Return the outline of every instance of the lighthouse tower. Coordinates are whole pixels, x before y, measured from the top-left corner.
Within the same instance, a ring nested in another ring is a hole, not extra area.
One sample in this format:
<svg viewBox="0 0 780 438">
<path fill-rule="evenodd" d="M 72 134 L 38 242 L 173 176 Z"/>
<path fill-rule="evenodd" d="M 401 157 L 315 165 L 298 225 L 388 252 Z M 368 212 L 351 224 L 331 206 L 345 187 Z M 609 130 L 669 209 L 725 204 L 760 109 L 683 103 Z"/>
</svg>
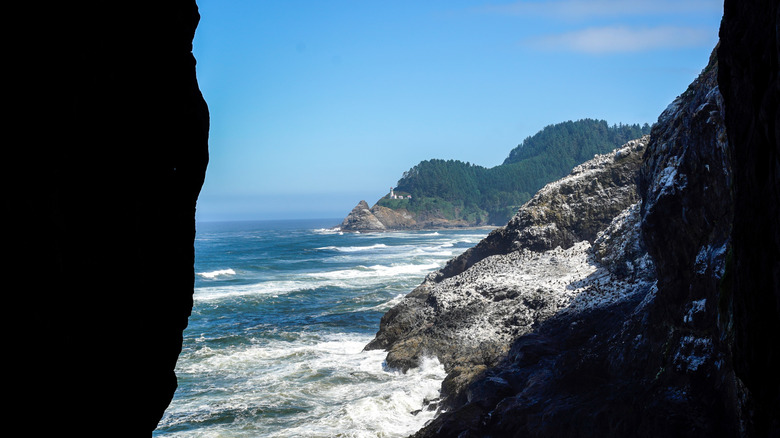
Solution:
<svg viewBox="0 0 780 438">
<path fill-rule="evenodd" d="M 396 199 L 396 196 L 395 196 L 393 188 L 391 186 L 390 191 L 390 198 L 392 199 Z"/>
</svg>

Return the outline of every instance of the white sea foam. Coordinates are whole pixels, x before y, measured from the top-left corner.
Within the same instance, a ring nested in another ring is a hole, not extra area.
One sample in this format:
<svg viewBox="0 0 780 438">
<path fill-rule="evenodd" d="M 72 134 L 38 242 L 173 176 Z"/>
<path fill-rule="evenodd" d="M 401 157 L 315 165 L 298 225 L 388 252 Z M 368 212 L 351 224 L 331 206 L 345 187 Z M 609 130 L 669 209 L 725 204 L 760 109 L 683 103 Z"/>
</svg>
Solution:
<svg viewBox="0 0 780 438">
<path fill-rule="evenodd" d="M 207 272 L 197 273 L 197 275 L 203 278 L 210 279 L 214 279 L 218 277 L 233 276 L 237 274 L 233 269 L 227 268 L 228 269 L 223 269 Z"/>
<path fill-rule="evenodd" d="M 322 272 L 309 273 L 305 275 L 315 278 L 338 279 L 348 279 L 390 277 L 394 277 L 402 275 L 419 274 L 426 273 L 441 266 L 437 263 L 427 263 L 425 264 L 407 264 L 387 266 L 382 265 L 364 266 L 360 265 L 350 269 Z"/>
<path fill-rule="evenodd" d="M 419 367 L 411 370 L 405 374 L 384 370 L 390 377 L 378 382 L 351 387 L 347 386 L 336 386 L 325 392 L 327 399 L 345 400 L 346 402 L 332 410 L 315 422 L 274 436 L 289 436 L 288 432 L 295 436 L 312 437 L 348 436 L 355 437 L 403 437 L 412 434 L 435 416 L 435 410 L 425 410 L 425 401 L 438 399 L 440 385 L 446 375 L 443 367 L 436 358 L 423 360 Z M 362 367 L 370 374 L 379 372 L 374 361 L 370 368 Z"/>
<path fill-rule="evenodd" d="M 280 280 L 278 281 L 267 281 L 255 284 L 208 287 L 200 287 L 195 289 L 194 296 L 195 300 L 201 300 L 205 301 L 253 295 L 279 295 L 309 289 L 326 286 L 339 286 L 342 284 L 334 282 L 329 284 L 313 284 L 310 282 L 294 280 Z"/>
<path fill-rule="evenodd" d="M 385 311 L 389 310 L 396 305 L 402 301 L 405 296 L 404 294 L 399 294 L 390 300 L 386 302 L 378 304 L 374 306 L 356 308 L 351 311 L 355 313 L 359 312 L 370 311 Z"/>
<path fill-rule="evenodd" d="M 387 283 L 388 279 L 399 278 L 407 279 L 418 277 L 420 281 L 428 273 L 442 265 L 439 261 L 415 264 L 399 264 L 366 266 L 360 265 L 351 268 L 317 272 L 301 273 L 289 277 L 285 279 L 273 279 L 251 284 L 199 287 L 195 289 L 194 299 L 198 301 L 207 301 L 259 295 L 277 296 L 307 290 L 326 288 L 359 289 L 381 285 Z"/>
<path fill-rule="evenodd" d="M 442 365 L 435 359 L 425 359 L 418 368 L 403 373 L 383 367 L 385 351 L 362 351 L 370 336 L 336 334 L 323 337 L 295 335 L 299 338 L 289 342 L 271 341 L 213 351 L 205 346 L 183 354 L 177 367 L 177 374 L 183 378 L 196 375 L 208 375 L 219 384 L 193 390 L 210 393 L 207 399 L 184 397 L 169 409 L 160 425 L 166 427 L 195 422 L 206 424 L 227 415 L 234 417 L 231 423 L 220 422 L 198 429 L 197 437 L 248 437 L 252 436 L 287 437 L 326 437 L 339 436 L 362 437 L 404 437 L 417 430 L 434 417 L 434 412 L 425 410 L 425 401 L 439 397 L 439 388 L 446 374 Z M 293 426 L 280 430 L 275 421 L 280 417 Z M 168 434 L 164 436 L 193 436 L 183 432 Z"/>
<path fill-rule="evenodd" d="M 332 228 L 325 228 L 313 229 L 312 232 L 316 234 L 320 234 L 327 235 L 334 234 L 343 235 L 343 233 L 340 228 L 341 227 L 336 227 Z"/>
<path fill-rule="evenodd" d="M 441 257 L 445 257 L 448 258 L 453 256 L 457 252 L 452 249 L 443 249 L 443 246 L 439 246 L 437 247 L 426 247 L 416 248 L 409 252 L 412 254 Z"/>
<path fill-rule="evenodd" d="M 438 267 L 443 266 L 446 261 L 461 253 L 465 248 L 446 247 L 435 245 L 424 245 L 420 246 L 408 245 L 400 245 L 396 246 L 389 246 L 378 251 L 369 253 L 365 252 L 338 252 L 327 259 L 329 263 L 365 264 L 370 261 L 373 264 L 392 265 L 412 262 L 420 264 L 429 264 L 436 263 Z"/>
<path fill-rule="evenodd" d="M 353 252 L 366 251 L 378 249 L 383 248 L 387 248 L 387 244 L 383 244 L 379 243 L 381 244 L 377 244 L 366 246 L 349 246 L 345 247 L 333 246 L 329 246 L 317 248 L 319 250 L 333 250 L 343 252 Z"/>
<path fill-rule="evenodd" d="M 232 232 L 213 243 L 236 242 L 241 245 L 236 252 L 212 251 L 208 266 L 231 266 L 236 272 L 218 274 L 216 268 L 198 269 L 201 274 L 214 275 L 217 281 L 199 274 L 195 294 L 196 306 L 177 367 L 180 388 L 154 436 L 158 438 L 227 437 L 403 437 L 415 432 L 434 416 L 434 411 L 426 410 L 424 400 L 436 398 L 445 374 L 442 365 L 430 360 L 405 374 L 384 367 L 385 351 L 363 351 L 363 347 L 372 339 L 376 329 L 365 330 L 366 313 L 378 313 L 391 309 L 430 272 L 483 237 L 470 231 L 405 232 L 355 234 L 326 228 L 309 230 L 301 242 L 289 242 L 287 233 L 258 231 Z M 279 251 L 275 251 L 274 239 L 280 239 Z M 334 334 L 330 330 L 342 330 L 346 333 Z"/>
</svg>

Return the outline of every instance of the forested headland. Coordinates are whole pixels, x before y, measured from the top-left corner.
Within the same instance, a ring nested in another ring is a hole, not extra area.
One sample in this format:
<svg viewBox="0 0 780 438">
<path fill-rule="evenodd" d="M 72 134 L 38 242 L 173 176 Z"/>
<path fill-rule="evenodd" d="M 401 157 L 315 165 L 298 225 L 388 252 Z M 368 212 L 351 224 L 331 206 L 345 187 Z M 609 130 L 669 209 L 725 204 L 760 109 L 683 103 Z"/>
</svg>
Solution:
<svg viewBox="0 0 780 438">
<path fill-rule="evenodd" d="M 489 168 L 457 160 L 434 159 L 423 161 L 406 171 L 398 182 L 394 192 L 398 195 L 404 195 L 404 199 L 393 199 L 388 195 L 379 200 L 376 204 L 393 209 L 404 209 L 419 217 L 439 217 L 450 220 L 463 220 L 476 225 L 504 225 L 524 202 L 547 183 L 564 177 L 576 166 L 598 154 L 609 152 L 630 140 L 638 138 L 650 132 L 650 124 L 610 125 L 604 120 L 584 119 L 549 125 L 514 148 L 501 165 Z"/>
</svg>

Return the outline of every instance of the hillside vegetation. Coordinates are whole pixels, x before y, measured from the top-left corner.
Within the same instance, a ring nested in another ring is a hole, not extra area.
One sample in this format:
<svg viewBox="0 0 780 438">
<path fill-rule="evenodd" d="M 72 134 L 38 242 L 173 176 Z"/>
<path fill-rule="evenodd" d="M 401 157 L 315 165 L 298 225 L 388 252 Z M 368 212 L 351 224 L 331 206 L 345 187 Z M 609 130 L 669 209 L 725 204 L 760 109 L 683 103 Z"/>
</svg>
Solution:
<svg viewBox="0 0 780 438">
<path fill-rule="evenodd" d="M 379 200 L 378 205 L 394 209 L 405 209 L 420 217 L 437 216 L 452 220 L 465 220 L 475 224 L 504 225 L 522 204 L 547 183 L 564 177 L 576 166 L 598 154 L 606 153 L 630 141 L 650 132 L 650 125 L 610 125 L 604 120 L 585 119 L 549 125 L 510 151 L 509 155 L 501 165 L 489 168 L 457 160 L 432 159 L 421 162 L 403 174 L 397 184 L 396 193 L 412 195 L 412 199 L 392 199 L 388 196 Z"/>
</svg>

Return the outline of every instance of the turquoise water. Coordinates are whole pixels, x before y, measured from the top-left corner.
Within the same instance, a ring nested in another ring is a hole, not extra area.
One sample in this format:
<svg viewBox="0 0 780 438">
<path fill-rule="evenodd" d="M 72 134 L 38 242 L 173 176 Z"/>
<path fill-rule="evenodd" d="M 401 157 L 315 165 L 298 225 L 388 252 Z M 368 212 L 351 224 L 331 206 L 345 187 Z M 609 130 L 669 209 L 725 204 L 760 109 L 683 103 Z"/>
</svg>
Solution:
<svg viewBox="0 0 780 438">
<path fill-rule="evenodd" d="M 434 416 L 424 408 L 424 400 L 436 398 L 444 373 L 442 366 L 434 359 L 427 359 L 419 368 L 404 374 L 384 366 L 384 351 L 362 351 L 378 330 L 381 316 L 423 280 L 424 276 L 482 239 L 489 230 L 478 229 L 352 234 L 332 230 L 339 219 L 218 223 L 199 223 L 195 246 L 196 250 L 194 307 L 177 368 L 179 388 L 153 436 L 162 437 L 402 437 L 414 432 Z"/>
</svg>

